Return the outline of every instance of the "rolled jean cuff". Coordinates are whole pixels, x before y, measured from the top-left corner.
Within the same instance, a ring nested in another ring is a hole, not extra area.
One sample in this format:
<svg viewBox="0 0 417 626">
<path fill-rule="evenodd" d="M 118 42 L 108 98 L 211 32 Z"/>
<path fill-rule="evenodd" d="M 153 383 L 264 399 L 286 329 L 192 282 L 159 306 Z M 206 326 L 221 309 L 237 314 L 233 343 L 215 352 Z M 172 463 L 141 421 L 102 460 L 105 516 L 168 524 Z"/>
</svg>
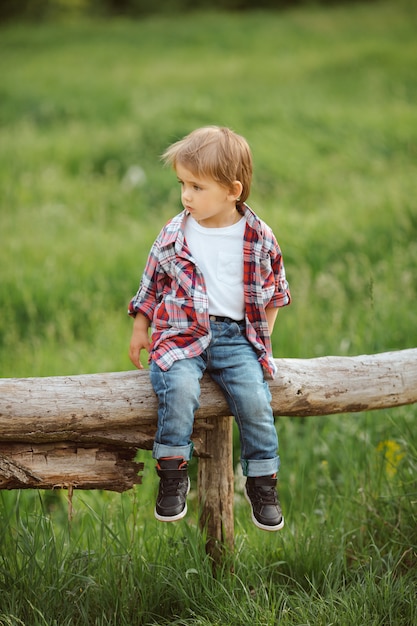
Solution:
<svg viewBox="0 0 417 626">
<path fill-rule="evenodd" d="M 275 474 L 279 471 L 280 463 L 279 455 L 271 459 L 259 460 L 246 460 L 242 459 L 241 464 L 244 476 L 250 477 L 265 476 L 269 476 Z"/>
<path fill-rule="evenodd" d="M 191 459 L 193 451 L 193 444 L 191 443 L 185 446 L 171 446 L 155 442 L 154 442 L 152 455 L 154 459 L 159 459 L 169 457 L 182 457 L 185 461 L 189 461 Z"/>
</svg>

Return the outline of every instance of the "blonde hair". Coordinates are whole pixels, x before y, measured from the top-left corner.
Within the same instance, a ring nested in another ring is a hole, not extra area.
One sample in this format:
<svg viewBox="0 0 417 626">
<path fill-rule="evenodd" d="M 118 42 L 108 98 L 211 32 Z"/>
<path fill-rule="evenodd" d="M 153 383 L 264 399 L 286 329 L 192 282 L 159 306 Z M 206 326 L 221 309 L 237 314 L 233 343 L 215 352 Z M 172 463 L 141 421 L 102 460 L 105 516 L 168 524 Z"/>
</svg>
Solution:
<svg viewBox="0 0 417 626">
<path fill-rule="evenodd" d="M 236 204 L 244 203 L 249 196 L 252 177 L 252 156 L 248 143 L 243 137 L 224 127 L 208 126 L 195 130 L 182 139 L 169 146 L 162 156 L 164 163 L 172 166 L 175 170 L 178 162 L 198 176 L 209 177 L 224 186 L 230 188 L 235 181 L 240 181 L 242 185 L 242 191 Z"/>
</svg>

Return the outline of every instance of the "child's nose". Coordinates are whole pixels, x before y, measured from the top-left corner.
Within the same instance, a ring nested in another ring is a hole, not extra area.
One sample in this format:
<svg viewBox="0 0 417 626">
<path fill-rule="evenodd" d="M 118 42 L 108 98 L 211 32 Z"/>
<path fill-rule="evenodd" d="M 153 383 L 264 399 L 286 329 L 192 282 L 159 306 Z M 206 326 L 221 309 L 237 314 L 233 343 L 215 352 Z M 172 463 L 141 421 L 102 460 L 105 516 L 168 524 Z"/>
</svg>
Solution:
<svg viewBox="0 0 417 626">
<path fill-rule="evenodd" d="M 190 200 L 191 197 L 190 190 L 184 188 L 183 191 L 182 196 L 185 201 Z"/>
</svg>

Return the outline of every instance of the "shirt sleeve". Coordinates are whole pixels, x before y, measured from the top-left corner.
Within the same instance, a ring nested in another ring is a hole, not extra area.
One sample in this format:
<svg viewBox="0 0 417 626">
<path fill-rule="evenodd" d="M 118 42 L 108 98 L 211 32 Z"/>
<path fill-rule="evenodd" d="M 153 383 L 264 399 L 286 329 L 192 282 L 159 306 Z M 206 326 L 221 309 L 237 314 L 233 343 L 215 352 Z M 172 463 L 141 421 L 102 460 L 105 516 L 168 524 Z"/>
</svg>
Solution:
<svg viewBox="0 0 417 626">
<path fill-rule="evenodd" d="M 265 241 L 267 248 L 267 254 L 269 255 L 271 266 L 271 273 L 270 280 L 274 280 L 274 289 L 273 294 L 268 304 L 269 307 L 277 308 L 289 305 L 291 301 L 291 296 L 288 282 L 286 278 L 286 272 L 280 247 L 272 231 L 269 231 L 266 237 Z"/>
<path fill-rule="evenodd" d="M 157 301 L 158 286 L 160 279 L 159 251 L 160 247 L 159 236 L 151 248 L 138 290 L 136 294 L 129 303 L 128 310 L 128 314 L 133 317 L 139 312 L 146 316 L 152 323 L 153 314 Z"/>
</svg>

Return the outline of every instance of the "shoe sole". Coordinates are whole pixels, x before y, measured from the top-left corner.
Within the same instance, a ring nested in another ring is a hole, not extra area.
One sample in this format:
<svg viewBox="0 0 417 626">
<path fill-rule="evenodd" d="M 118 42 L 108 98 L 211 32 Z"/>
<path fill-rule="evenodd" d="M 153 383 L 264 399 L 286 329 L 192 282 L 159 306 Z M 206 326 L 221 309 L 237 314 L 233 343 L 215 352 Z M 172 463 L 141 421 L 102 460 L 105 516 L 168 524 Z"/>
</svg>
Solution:
<svg viewBox="0 0 417 626">
<path fill-rule="evenodd" d="M 182 519 L 186 516 L 187 512 L 187 502 L 185 502 L 185 504 L 184 508 L 179 514 L 172 516 L 163 516 L 157 513 L 156 506 L 154 510 L 154 515 L 157 520 L 163 522 L 173 522 L 178 521 Z M 190 480 L 188 477 L 188 486 L 186 495 L 188 495 L 190 490 Z"/>
<path fill-rule="evenodd" d="M 279 524 L 274 526 L 266 525 L 265 525 L 258 521 L 254 515 L 253 510 L 252 504 L 245 488 L 244 493 L 245 497 L 251 508 L 252 520 L 255 526 L 256 526 L 260 529 L 265 530 L 271 532 L 279 531 L 280 530 L 284 527 L 284 518 L 283 515 Z"/>
</svg>

